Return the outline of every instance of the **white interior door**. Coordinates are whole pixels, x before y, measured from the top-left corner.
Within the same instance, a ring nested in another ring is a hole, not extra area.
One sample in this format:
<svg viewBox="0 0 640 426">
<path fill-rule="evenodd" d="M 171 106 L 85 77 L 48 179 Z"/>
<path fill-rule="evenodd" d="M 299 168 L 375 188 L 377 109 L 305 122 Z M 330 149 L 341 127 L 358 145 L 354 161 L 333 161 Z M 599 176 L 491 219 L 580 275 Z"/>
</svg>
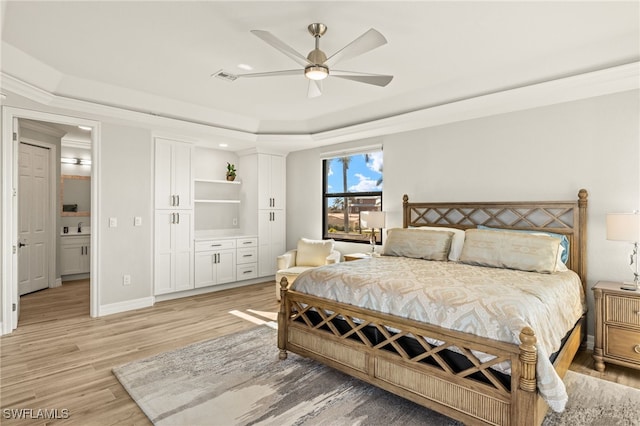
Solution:
<svg viewBox="0 0 640 426">
<path fill-rule="evenodd" d="M 50 161 L 50 150 L 46 148 L 20 143 L 19 145 L 18 168 L 18 291 L 20 296 L 35 291 L 49 287 L 49 272 L 48 268 L 50 251 L 49 242 L 49 229 L 50 183 L 49 165 Z"/>
</svg>

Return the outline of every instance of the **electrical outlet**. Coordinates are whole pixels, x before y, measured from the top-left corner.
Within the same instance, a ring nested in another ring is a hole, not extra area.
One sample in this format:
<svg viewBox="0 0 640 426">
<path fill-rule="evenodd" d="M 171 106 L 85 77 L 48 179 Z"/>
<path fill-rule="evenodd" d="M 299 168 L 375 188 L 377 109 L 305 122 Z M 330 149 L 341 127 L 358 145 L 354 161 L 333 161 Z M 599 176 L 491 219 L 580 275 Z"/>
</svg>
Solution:
<svg viewBox="0 0 640 426">
<path fill-rule="evenodd" d="M 233 218 L 232 220 L 232 224 L 235 226 L 239 225 L 238 224 L 238 220 L 237 218 Z"/>
<path fill-rule="evenodd" d="M 110 217 L 109 220 L 109 227 L 117 227 L 117 217 Z"/>
<path fill-rule="evenodd" d="M 126 274 L 124 275 L 123 276 L 123 285 L 126 286 L 131 285 L 131 276 L 127 274 Z"/>
<path fill-rule="evenodd" d="M 142 224 L 142 218 L 140 217 L 134 217 L 134 226 L 141 226 Z"/>
</svg>

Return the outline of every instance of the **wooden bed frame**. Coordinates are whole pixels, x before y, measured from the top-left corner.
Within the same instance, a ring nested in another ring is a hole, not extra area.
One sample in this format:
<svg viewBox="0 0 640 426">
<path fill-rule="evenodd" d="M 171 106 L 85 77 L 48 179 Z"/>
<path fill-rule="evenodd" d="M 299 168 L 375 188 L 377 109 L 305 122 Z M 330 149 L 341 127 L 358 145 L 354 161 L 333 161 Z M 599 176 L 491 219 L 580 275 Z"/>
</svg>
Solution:
<svg viewBox="0 0 640 426">
<path fill-rule="evenodd" d="M 483 424 L 520 426 L 539 425 L 549 409 L 536 390 L 536 339 L 534 331 L 526 326 L 520 333 L 521 345 L 502 342 L 328 300 L 287 289 L 287 280 L 281 280 L 281 304 L 278 319 L 278 344 L 281 359 L 286 359 L 288 351 L 314 359 L 336 369 L 467 424 Z M 442 226 L 466 229 L 482 225 L 510 229 L 546 231 L 566 235 L 570 243 L 568 267 L 578 274 L 586 292 L 586 224 L 587 190 L 579 190 L 578 201 L 561 202 L 409 203 L 407 194 L 403 198 L 403 227 L 426 226 Z M 553 364 L 560 377 L 564 376 L 586 334 L 585 316 L 570 333 Z M 445 342 L 442 346 L 432 347 L 420 339 L 415 339 L 423 348 L 422 353 L 410 355 L 399 342 L 406 337 L 427 337 Z M 470 361 L 471 367 L 458 371 L 449 364 L 442 350 L 454 346 Z M 501 361 L 511 361 L 510 387 L 501 382 L 489 367 Z M 472 350 L 494 355 L 496 359 L 483 363 L 472 354 Z M 373 340 L 365 333 L 366 328 L 375 330 L 380 339 Z M 337 318 L 348 325 L 348 330 L 334 325 Z M 487 379 L 478 381 L 478 374 Z"/>
</svg>

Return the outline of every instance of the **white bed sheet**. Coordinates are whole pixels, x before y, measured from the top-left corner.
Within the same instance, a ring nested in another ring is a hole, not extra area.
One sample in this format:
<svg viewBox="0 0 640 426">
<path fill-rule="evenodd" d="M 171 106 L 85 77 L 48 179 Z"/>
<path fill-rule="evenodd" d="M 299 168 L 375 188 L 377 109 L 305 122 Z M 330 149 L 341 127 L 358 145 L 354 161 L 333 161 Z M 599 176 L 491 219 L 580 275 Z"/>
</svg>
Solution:
<svg viewBox="0 0 640 426">
<path fill-rule="evenodd" d="M 519 333 L 526 326 L 533 328 L 537 338 L 537 383 L 540 394 L 554 411 L 562 411 L 568 399 L 564 384 L 553 368 L 549 356 L 560 348 L 562 339 L 587 309 L 580 278 L 572 271 L 544 274 L 504 269 L 473 266 L 455 262 L 440 262 L 400 257 L 383 256 L 325 266 L 313 269 L 299 275 L 292 287 L 297 291 L 369 309 L 505 342 L 519 344 Z"/>
</svg>

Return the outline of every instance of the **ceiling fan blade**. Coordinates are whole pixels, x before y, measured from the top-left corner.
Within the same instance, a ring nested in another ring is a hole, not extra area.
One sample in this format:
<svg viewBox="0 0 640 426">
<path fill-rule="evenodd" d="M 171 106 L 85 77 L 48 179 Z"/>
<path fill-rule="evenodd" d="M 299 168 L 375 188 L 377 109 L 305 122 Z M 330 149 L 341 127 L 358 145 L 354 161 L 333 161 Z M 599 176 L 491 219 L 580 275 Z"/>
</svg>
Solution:
<svg viewBox="0 0 640 426">
<path fill-rule="evenodd" d="M 304 75 L 304 70 L 297 69 L 295 70 L 287 70 L 267 72 L 257 73 L 242 74 L 238 74 L 237 77 L 247 78 L 258 77 L 284 76 L 297 75 Z"/>
<path fill-rule="evenodd" d="M 308 98 L 312 98 L 321 96 L 322 94 L 322 82 L 317 80 L 309 80 L 308 91 L 308 95 L 307 93 Z"/>
<path fill-rule="evenodd" d="M 331 70 L 330 75 L 333 77 L 341 78 L 355 81 L 359 82 L 383 87 L 389 84 L 392 80 L 394 76 L 388 75 L 384 75 L 364 73 L 347 71 L 335 70 Z"/>
<path fill-rule="evenodd" d="M 302 66 L 306 66 L 312 64 L 305 56 L 298 52 L 288 45 L 276 37 L 268 31 L 258 30 L 251 30 L 251 34 L 252 33 L 270 45 L 286 55 Z"/>
<path fill-rule="evenodd" d="M 325 61 L 325 66 L 331 66 L 342 60 L 350 59 L 367 52 L 387 43 L 387 41 L 383 35 L 375 29 L 372 28 L 335 53 Z"/>
</svg>

